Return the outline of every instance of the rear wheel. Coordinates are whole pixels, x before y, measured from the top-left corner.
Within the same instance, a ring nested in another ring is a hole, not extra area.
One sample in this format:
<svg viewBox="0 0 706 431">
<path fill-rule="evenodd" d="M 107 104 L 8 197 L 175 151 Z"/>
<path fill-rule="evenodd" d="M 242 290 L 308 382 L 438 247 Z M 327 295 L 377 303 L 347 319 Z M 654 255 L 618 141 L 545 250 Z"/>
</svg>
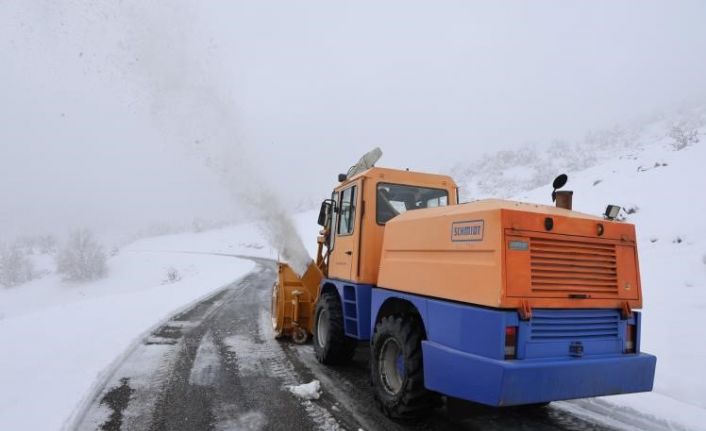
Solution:
<svg viewBox="0 0 706 431">
<path fill-rule="evenodd" d="M 313 331 L 313 341 L 315 353 L 317 360 L 322 363 L 331 365 L 344 363 L 350 361 L 354 354 L 357 343 L 355 339 L 346 336 L 344 332 L 343 321 L 343 314 L 340 300 L 337 294 L 328 292 L 322 294 L 317 303 L 315 313 L 315 319 Z"/>
<path fill-rule="evenodd" d="M 402 420 L 417 418 L 437 406 L 439 402 L 438 395 L 424 388 L 421 342 L 423 337 L 421 326 L 415 317 L 394 315 L 383 318 L 376 326 L 372 342 L 371 363 L 371 378 L 375 398 L 382 411 L 389 417 Z"/>
</svg>

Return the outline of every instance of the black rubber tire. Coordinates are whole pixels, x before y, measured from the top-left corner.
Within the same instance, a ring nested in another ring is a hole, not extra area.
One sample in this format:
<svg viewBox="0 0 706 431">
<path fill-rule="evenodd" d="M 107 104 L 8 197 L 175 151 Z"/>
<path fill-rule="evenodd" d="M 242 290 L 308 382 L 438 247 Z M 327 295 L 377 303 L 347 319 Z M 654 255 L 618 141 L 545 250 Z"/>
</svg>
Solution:
<svg viewBox="0 0 706 431">
<path fill-rule="evenodd" d="M 415 316 L 411 315 L 394 315 L 383 318 L 376 326 L 371 348 L 371 380 L 376 402 L 384 414 L 390 418 L 404 421 L 418 418 L 439 405 L 441 400 L 438 394 L 428 390 L 424 387 L 423 364 L 421 342 L 423 338 L 422 328 Z M 380 369 L 380 357 L 383 346 L 390 337 L 401 347 L 401 359 L 404 366 L 404 373 L 399 391 L 394 394 L 388 391 L 384 376 Z"/>
<path fill-rule="evenodd" d="M 332 365 L 344 364 L 353 358 L 357 344 L 357 340 L 346 336 L 344 332 L 342 307 L 338 295 L 331 292 L 321 294 L 316 306 L 313 333 L 313 340 L 315 355 L 318 361 L 323 364 Z M 326 340 L 319 340 L 319 320 L 322 315 L 328 320 L 328 328 Z"/>
</svg>

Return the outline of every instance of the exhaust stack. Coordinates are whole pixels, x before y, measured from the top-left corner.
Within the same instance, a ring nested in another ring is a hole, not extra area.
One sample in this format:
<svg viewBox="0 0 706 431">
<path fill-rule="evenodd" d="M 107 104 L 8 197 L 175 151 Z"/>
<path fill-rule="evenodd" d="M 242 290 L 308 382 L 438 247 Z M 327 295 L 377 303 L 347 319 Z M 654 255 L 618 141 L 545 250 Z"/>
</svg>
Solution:
<svg viewBox="0 0 706 431">
<path fill-rule="evenodd" d="M 572 203 L 573 191 L 556 191 L 556 207 L 565 209 L 572 210 Z"/>
</svg>

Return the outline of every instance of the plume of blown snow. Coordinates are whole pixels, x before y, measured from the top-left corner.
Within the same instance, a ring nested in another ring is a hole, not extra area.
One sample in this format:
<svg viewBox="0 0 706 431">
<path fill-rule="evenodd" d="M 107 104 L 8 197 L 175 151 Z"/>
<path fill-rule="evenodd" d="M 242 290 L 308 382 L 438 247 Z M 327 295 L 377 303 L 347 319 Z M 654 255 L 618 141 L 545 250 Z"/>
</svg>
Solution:
<svg viewBox="0 0 706 431">
<path fill-rule="evenodd" d="M 236 121 L 235 96 L 228 85 L 231 74 L 221 62 L 219 53 L 211 49 L 207 36 L 197 34 L 192 23 L 193 5 L 187 2 L 179 2 L 179 7 L 157 8 L 143 2 L 132 1 L 119 4 L 105 0 L 89 2 L 77 0 L 76 4 L 88 22 L 99 21 L 117 31 L 122 37 L 115 43 L 109 56 L 115 67 L 115 74 L 129 82 L 137 93 L 137 98 L 147 102 L 156 124 L 167 142 L 178 142 L 180 148 L 214 172 L 228 190 L 235 207 L 243 208 L 255 219 L 260 220 L 260 227 L 268 242 L 297 273 L 303 274 L 311 260 L 289 214 L 281 198 L 253 166 L 251 147 L 240 135 Z"/>
<path fill-rule="evenodd" d="M 258 217 L 261 221 L 260 226 L 262 232 L 268 243 L 274 247 L 280 254 L 280 258 L 284 261 L 288 263 L 297 274 L 303 275 L 312 260 L 308 253 L 289 213 L 280 204 L 281 201 L 273 197 L 269 191 L 262 189 L 260 195 L 252 202 L 252 206 L 257 212 Z"/>
</svg>

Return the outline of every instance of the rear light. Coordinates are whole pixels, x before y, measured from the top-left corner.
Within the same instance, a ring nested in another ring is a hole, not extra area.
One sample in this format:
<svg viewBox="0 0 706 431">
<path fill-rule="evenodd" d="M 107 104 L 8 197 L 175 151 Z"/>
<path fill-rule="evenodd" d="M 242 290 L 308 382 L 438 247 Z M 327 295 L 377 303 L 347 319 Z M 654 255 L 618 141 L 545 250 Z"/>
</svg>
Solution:
<svg viewBox="0 0 706 431">
<path fill-rule="evenodd" d="M 628 324 L 626 330 L 625 349 L 625 353 L 636 353 L 636 325 L 632 324 Z"/>
<path fill-rule="evenodd" d="M 517 359 L 517 327 L 512 326 L 505 328 L 505 338 L 504 357 L 507 361 L 507 359 Z"/>
</svg>

